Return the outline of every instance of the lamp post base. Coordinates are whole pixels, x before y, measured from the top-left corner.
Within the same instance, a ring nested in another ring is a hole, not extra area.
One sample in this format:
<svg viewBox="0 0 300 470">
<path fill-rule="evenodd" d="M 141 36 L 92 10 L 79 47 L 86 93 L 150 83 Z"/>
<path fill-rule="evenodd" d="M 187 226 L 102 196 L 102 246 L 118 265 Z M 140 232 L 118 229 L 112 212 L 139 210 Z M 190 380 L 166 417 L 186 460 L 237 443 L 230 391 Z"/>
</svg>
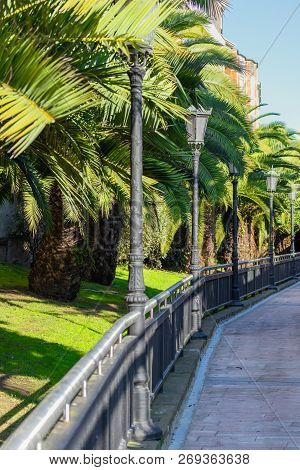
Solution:
<svg viewBox="0 0 300 470">
<path fill-rule="evenodd" d="M 162 435 L 162 430 L 157 426 L 152 423 L 151 424 L 147 423 L 146 422 L 144 426 L 138 426 L 134 431 L 133 437 L 132 441 L 136 443 L 136 444 L 141 443 L 145 441 L 157 441 L 161 439 Z"/>
<path fill-rule="evenodd" d="M 127 449 L 143 449 L 145 441 L 159 441 L 162 437 L 162 430 L 157 426 L 153 424 L 147 424 L 143 427 L 139 426 L 134 430 L 132 438 L 128 441 L 127 445 Z"/>
<path fill-rule="evenodd" d="M 269 285 L 268 288 L 269 290 L 278 291 L 279 289 L 277 286 L 273 285 Z"/>
<path fill-rule="evenodd" d="M 193 334 L 191 338 L 192 340 L 195 339 L 207 339 L 208 337 L 206 333 L 201 329 L 199 330 Z"/>
</svg>

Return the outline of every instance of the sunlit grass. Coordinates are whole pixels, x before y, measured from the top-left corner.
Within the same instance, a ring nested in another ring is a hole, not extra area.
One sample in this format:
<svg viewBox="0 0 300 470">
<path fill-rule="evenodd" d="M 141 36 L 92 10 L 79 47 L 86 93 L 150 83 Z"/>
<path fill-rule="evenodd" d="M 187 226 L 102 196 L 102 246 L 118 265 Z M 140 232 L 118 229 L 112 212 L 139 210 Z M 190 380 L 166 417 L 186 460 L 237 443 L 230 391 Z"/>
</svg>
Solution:
<svg viewBox="0 0 300 470">
<path fill-rule="evenodd" d="M 115 281 L 108 287 L 88 282 L 83 282 L 79 296 L 75 301 L 69 303 L 43 299 L 30 293 L 27 288 L 27 269 L 10 265 L 0 264 L 0 442 L 14 429 L 18 422 L 77 361 L 96 344 L 117 319 L 126 313 L 125 297 L 127 289 L 128 270 L 124 267 L 118 267 Z M 184 276 L 181 274 L 145 269 L 145 280 L 147 295 L 151 297 L 174 284 Z"/>
</svg>

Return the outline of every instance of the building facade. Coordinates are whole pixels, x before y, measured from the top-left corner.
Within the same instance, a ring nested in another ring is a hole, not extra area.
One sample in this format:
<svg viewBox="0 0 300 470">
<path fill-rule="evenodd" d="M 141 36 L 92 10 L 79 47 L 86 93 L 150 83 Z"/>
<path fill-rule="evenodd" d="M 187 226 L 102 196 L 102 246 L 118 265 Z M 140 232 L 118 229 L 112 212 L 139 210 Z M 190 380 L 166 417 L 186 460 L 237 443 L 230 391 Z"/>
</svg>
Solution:
<svg viewBox="0 0 300 470">
<path fill-rule="evenodd" d="M 257 108 L 261 103 L 261 85 L 259 79 L 258 63 L 251 59 L 240 53 L 237 47 L 225 38 L 223 34 L 223 14 L 218 17 L 211 18 L 211 23 L 207 28 L 211 35 L 221 44 L 230 48 L 236 56 L 237 61 L 241 68 L 241 72 L 226 68 L 225 71 L 235 84 L 239 86 L 246 96 L 248 96 L 251 108 Z M 252 119 L 255 120 L 259 115 L 259 109 L 255 109 L 251 114 Z M 253 123 L 254 129 L 257 125 L 257 121 Z"/>
<path fill-rule="evenodd" d="M 254 109 L 251 114 L 251 118 L 254 120 L 258 118 L 259 114 L 259 109 L 257 108 L 261 103 L 261 85 L 259 80 L 258 63 L 253 60 L 248 58 L 240 53 L 234 45 L 228 41 L 226 41 L 226 45 L 233 51 L 241 68 L 242 72 L 237 71 L 227 68 L 226 71 L 227 75 L 231 78 L 234 83 L 240 87 L 240 88 L 249 99 L 251 108 L 255 108 Z M 254 121 L 253 125 L 255 129 L 258 122 Z"/>
</svg>

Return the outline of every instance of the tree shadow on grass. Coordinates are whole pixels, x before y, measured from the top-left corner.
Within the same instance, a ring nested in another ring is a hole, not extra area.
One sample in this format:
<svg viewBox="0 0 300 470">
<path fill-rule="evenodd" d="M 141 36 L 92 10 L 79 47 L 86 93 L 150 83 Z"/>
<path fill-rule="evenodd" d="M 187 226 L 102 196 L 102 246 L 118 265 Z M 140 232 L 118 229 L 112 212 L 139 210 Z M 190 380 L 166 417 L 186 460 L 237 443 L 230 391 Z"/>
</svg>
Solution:
<svg viewBox="0 0 300 470">
<path fill-rule="evenodd" d="M 128 290 L 128 280 L 124 278 L 120 277 L 116 277 L 112 284 L 112 289 L 114 289 L 123 294 L 126 295 Z M 149 298 L 151 298 L 157 295 L 161 292 L 161 290 L 154 288 L 146 286 L 146 293 Z"/>
<path fill-rule="evenodd" d="M 99 310 L 108 311 L 122 315 L 126 313 L 126 306 L 125 299 L 128 289 L 128 281 L 121 276 L 115 278 L 111 286 L 106 286 L 94 283 L 83 282 L 80 292 L 75 300 L 68 302 L 49 299 L 40 296 L 28 290 L 24 290 L 21 286 L 19 289 L 0 288 L 0 300 L 9 305 L 22 308 L 22 303 L 33 303 L 41 304 L 45 303 L 61 308 L 65 307 L 74 309 L 74 312 L 65 312 L 77 314 L 98 315 Z M 160 293 L 160 289 L 150 287 L 146 287 L 146 294 L 150 299 Z M 5 297 L 8 292 L 17 298 L 8 299 Z M 18 298 L 20 294 L 22 298 Z"/>
<path fill-rule="evenodd" d="M 0 373 L 6 373 L 18 375 L 28 376 L 39 379 L 46 379 L 51 377 L 55 380 L 59 379 L 75 362 L 79 360 L 81 356 L 79 352 L 74 349 L 62 345 L 57 343 L 48 342 L 44 340 L 21 335 L 0 326 Z"/>
<path fill-rule="evenodd" d="M 57 318 L 58 320 L 65 321 L 67 322 L 83 328 L 99 335 L 99 340 L 101 339 L 103 335 L 103 331 L 94 329 L 94 328 L 78 322 L 79 321 L 74 321 L 69 318 L 64 318 L 61 314 L 53 312 L 42 312 L 43 315 L 45 315 Z M 114 325 L 115 321 L 119 319 L 121 315 L 116 315 L 118 314 L 112 315 L 108 315 L 106 314 L 104 318 L 109 324 Z M 101 318 L 98 314 L 97 317 Z"/>
<path fill-rule="evenodd" d="M 6 439 L 9 435 L 31 411 L 25 409 L 30 405 L 37 405 L 46 394 L 68 371 L 81 357 L 80 353 L 74 349 L 63 345 L 21 335 L 4 328 L 5 322 L 0 322 L 0 374 L 3 374 L 0 383 L 0 391 L 19 399 L 19 403 L 0 417 L 0 426 L 23 411 L 22 415 L 0 433 L 0 441 Z M 65 313 L 69 315 L 75 314 L 97 315 L 101 319 L 101 309 L 105 314 L 104 319 L 112 324 L 126 312 L 125 301 L 119 302 L 127 292 L 127 279 L 117 277 L 111 287 L 86 284 L 85 295 L 80 294 L 74 302 L 63 302 L 47 300 L 23 289 L 11 291 L 7 289 L 0 290 L 0 295 L 8 291 L 15 294 L 22 293 L 22 299 L 8 299 L 2 296 L 0 300 L 12 306 L 20 308 L 26 308 L 23 304 L 41 303 L 41 313 L 62 319 L 80 326 L 78 322 L 65 318 L 63 313 L 49 312 L 42 311 L 42 304 L 46 302 L 48 306 L 52 304 L 59 307 L 71 307 L 74 311 Z M 14 376 L 20 376 L 29 381 L 33 379 L 47 381 L 38 390 L 22 390 L 22 385 L 10 389 L 4 382 Z M 149 298 L 153 297 L 161 292 L 161 290 L 147 287 L 146 292 Z M 99 298 L 89 297 L 89 290 L 93 295 L 99 293 Z M 95 329 L 88 328 L 93 332 L 98 333 Z M 87 300 L 88 306 L 84 304 Z"/>
<path fill-rule="evenodd" d="M 37 404 L 50 388 L 62 378 L 68 371 L 81 357 L 80 353 L 72 348 L 49 342 L 39 339 L 27 337 L 8 330 L 4 327 L 0 327 L 0 374 L 4 375 L 6 381 L 8 377 L 17 376 L 21 376 L 25 378 L 32 379 L 46 380 L 46 383 L 40 388 L 29 394 L 23 393 L 21 389 L 17 390 L 11 390 L 12 395 L 22 400 L 20 403 L 0 417 L 0 425 L 2 425 L 30 404 Z M 11 427 L 10 426 L 0 434 L 0 439 L 6 438 Z M 7 393 L 7 389 L 2 386 L 0 381 L 0 390 Z M 13 429 L 17 423 L 13 423 Z M 20 420 L 24 419 L 23 415 Z"/>
<path fill-rule="evenodd" d="M 50 316 L 58 319 L 58 320 L 67 322 L 87 329 L 92 332 L 102 336 L 103 331 L 94 329 L 81 322 L 77 318 L 76 316 L 94 317 L 105 320 L 108 323 L 112 325 L 125 313 L 123 309 L 117 307 L 119 306 L 113 306 L 109 304 L 99 303 L 99 305 L 96 304 L 93 309 L 84 309 L 74 308 L 74 310 L 70 312 L 45 311 L 42 307 L 39 311 L 35 311 L 36 314 Z M 23 298 L 19 301 L 16 301 L 4 298 L 0 296 L 0 302 L 5 304 L 11 307 L 15 307 L 19 309 L 25 310 L 31 313 L 30 304 L 36 300 L 34 300 Z M 61 307 L 61 304 L 56 303 L 56 304 L 52 306 L 57 306 Z M 41 304 L 45 303 L 45 301 L 39 301 Z M 74 320 L 70 319 L 74 316 Z"/>
</svg>

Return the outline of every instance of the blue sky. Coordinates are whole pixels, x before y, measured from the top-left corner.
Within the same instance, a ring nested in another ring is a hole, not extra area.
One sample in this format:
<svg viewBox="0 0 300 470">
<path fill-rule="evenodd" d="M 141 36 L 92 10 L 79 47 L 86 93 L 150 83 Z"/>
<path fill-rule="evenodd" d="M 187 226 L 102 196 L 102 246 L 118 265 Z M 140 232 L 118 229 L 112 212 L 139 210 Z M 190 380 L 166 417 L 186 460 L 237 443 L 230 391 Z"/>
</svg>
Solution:
<svg viewBox="0 0 300 470">
<path fill-rule="evenodd" d="M 260 65 L 259 74 L 262 85 L 262 101 L 269 104 L 268 110 L 281 113 L 280 119 L 286 122 L 289 127 L 300 130 L 300 63 L 299 50 L 300 28 L 300 6 L 274 46 Z M 259 62 L 262 58 L 292 12 L 299 5 L 299 0 L 260 0 L 231 0 L 231 9 L 226 12 L 224 22 L 224 36 L 236 45 L 241 53 Z"/>
</svg>

